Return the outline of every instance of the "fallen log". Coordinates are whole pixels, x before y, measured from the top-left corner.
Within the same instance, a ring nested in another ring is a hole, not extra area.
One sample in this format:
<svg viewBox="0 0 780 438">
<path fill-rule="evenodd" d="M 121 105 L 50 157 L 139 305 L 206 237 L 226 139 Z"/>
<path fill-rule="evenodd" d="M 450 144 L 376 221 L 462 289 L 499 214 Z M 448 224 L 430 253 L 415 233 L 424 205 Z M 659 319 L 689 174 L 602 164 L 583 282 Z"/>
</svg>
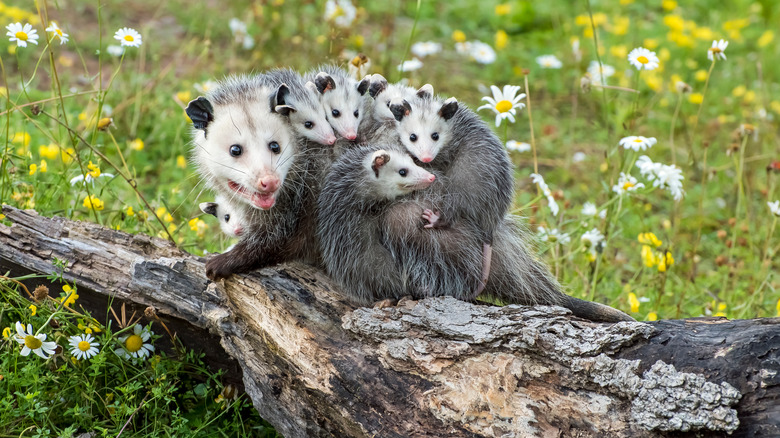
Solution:
<svg viewBox="0 0 780 438">
<path fill-rule="evenodd" d="M 67 261 L 64 278 L 78 285 L 82 297 L 94 296 L 96 305 L 110 299 L 150 308 L 190 347 L 205 348 L 208 359 L 218 366 L 239 367 L 245 387 L 259 413 L 286 437 L 413 437 L 604 436 L 627 437 L 674 436 L 780 436 L 780 318 L 731 321 L 717 317 L 647 323 L 603 324 L 580 320 L 561 307 L 493 306 L 475 305 L 448 298 L 401 301 L 395 308 L 353 308 L 319 269 L 298 264 L 282 265 L 212 283 L 204 277 L 204 259 L 185 253 L 162 239 L 110 230 L 95 224 L 42 216 L 3 205 L 3 212 L 14 225 L 0 225 L 0 267 L 14 275 L 55 272 L 54 258 Z M 217 338 L 231 362 L 217 346 Z"/>
</svg>

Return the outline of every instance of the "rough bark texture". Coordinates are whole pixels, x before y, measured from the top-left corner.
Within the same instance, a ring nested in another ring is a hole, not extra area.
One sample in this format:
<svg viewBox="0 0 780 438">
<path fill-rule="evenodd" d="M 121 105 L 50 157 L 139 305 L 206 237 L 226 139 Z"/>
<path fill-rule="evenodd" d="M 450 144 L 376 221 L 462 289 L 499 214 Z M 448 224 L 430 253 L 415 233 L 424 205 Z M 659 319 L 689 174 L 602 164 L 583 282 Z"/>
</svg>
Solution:
<svg viewBox="0 0 780 438">
<path fill-rule="evenodd" d="M 365 437 L 664 436 L 780 436 L 780 319 L 730 321 L 714 318 L 638 323 L 599 324 L 572 318 L 564 308 L 515 306 L 497 307 L 474 305 L 449 298 L 405 301 L 385 309 L 353 308 L 319 270 L 303 265 L 284 265 L 214 283 L 205 280 L 203 259 L 184 253 L 161 239 L 109 230 L 94 224 L 47 218 L 5 206 L 2 210 L 15 225 L 0 225 L 0 265 L 14 274 L 54 272 L 53 257 L 69 261 L 64 278 L 79 285 L 81 300 L 104 306 L 106 297 L 144 307 L 151 306 L 188 346 L 204 350 L 212 363 L 242 372 L 244 385 L 260 414 L 287 437 Z"/>
</svg>

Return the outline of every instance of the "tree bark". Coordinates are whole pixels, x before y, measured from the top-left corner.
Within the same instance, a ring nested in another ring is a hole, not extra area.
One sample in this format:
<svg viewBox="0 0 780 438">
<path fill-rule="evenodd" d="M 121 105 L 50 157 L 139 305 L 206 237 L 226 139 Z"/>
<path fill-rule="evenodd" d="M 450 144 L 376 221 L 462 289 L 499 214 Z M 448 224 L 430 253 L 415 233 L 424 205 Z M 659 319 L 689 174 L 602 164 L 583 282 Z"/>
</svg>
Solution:
<svg viewBox="0 0 780 438">
<path fill-rule="evenodd" d="M 297 264 L 282 265 L 212 283 L 204 277 L 204 259 L 185 253 L 162 239 L 110 230 L 95 224 L 43 217 L 3 205 L 3 212 L 14 225 L 0 225 L 0 266 L 13 275 L 55 272 L 54 258 L 67 261 L 64 278 L 79 285 L 80 301 L 104 313 L 108 299 L 154 309 L 157 316 L 189 346 L 205 351 L 210 363 L 233 370 L 233 377 L 242 375 L 244 386 L 260 414 L 287 437 L 458 437 L 563 436 L 567 437 L 734 436 L 780 436 L 780 318 L 730 321 L 722 318 L 700 318 L 649 323 L 629 322 L 605 324 L 579 320 L 561 307 L 494 306 L 476 305 L 445 297 L 417 301 L 405 300 L 390 308 L 354 308 L 318 268 Z"/>
</svg>

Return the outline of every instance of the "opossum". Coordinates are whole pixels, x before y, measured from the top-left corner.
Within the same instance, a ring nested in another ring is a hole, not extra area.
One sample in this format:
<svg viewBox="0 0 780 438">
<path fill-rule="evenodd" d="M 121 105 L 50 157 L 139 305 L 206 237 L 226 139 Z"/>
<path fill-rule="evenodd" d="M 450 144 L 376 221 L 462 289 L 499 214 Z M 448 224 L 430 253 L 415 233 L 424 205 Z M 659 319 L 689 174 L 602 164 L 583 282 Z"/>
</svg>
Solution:
<svg viewBox="0 0 780 438">
<path fill-rule="evenodd" d="M 373 146 L 365 145 L 347 150 L 332 166 L 318 199 L 318 235 L 326 271 L 342 288 L 352 301 L 363 305 L 390 298 L 397 298 L 415 293 L 414 286 L 405 278 L 402 266 L 387 247 L 383 229 L 386 217 L 393 214 L 393 207 L 398 205 L 397 198 L 428 187 L 436 180 L 435 176 L 416 165 L 406 153 L 393 149 L 392 145 Z M 418 208 L 418 221 L 423 210 Z"/>
<path fill-rule="evenodd" d="M 390 104 L 395 100 L 413 99 L 416 93 L 415 89 L 409 86 L 398 84 L 390 84 L 381 74 L 372 74 L 370 78 L 369 88 L 368 92 L 373 101 L 371 113 L 376 122 L 382 124 L 395 122 L 395 117 L 390 108 Z"/>
<path fill-rule="evenodd" d="M 200 209 L 205 213 L 215 216 L 219 222 L 220 228 L 227 236 L 235 238 L 240 237 L 247 228 L 250 215 L 247 211 L 248 207 L 241 205 L 237 205 L 229 200 L 227 196 L 219 193 L 214 202 L 204 202 L 199 204 Z"/>
<path fill-rule="evenodd" d="M 337 139 L 326 115 L 324 107 L 320 102 L 320 94 L 314 83 L 310 81 L 304 82 L 301 76 L 296 72 L 290 69 L 276 69 L 265 73 L 259 76 L 260 80 L 274 90 L 272 111 L 287 117 L 292 127 L 299 135 L 322 145 L 333 145 Z"/>
<path fill-rule="evenodd" d="M 272 112 L 274 90 L 264 86 L 256 77 L 239 76 L 225 79 L 211 92 L 190 102 L 186 111 L 193 122 L 194 160 L 202 176 L 213 189 L 248 207 L 248 226 L 240 241 L 233 250 L 210 259 L 205 266 L 209 279 L 225 278 L 232 273 L 241 272 L 289 260 L 316 261 L 318 252 L 314 239 L 316 227 L 313 223 L 314 195 L 309 187 L 314 164 L 282 116 Z"/>
<path fill-rule="evenodd" d="M 318 68 L 319 72 L 315 75 L 310 73 L 307 78 L 312 77 L 317 90 L 320 94 L 320 101 L 325 110 L 328 120 L 336 133 L 347 140 L 356 141 L 359 135 L 359 129 L 367 108 L 365 96 L 370 80 L 368 76 L 359 82 L 349 76 L 347 72 L 335 66 L 326 65 Z"/>
</svg>

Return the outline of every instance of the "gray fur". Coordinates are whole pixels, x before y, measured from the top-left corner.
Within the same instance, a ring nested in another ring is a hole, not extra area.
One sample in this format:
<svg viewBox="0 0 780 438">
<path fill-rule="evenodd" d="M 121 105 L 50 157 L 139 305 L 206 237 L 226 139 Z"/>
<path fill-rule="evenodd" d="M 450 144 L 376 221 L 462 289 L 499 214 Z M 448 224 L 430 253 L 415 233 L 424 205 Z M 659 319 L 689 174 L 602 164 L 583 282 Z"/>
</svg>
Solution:
<svg viewBox="0 0 780 438">
<path fill-rule="evenodd" d="M 359 82 L 352 78 L 347 71 L 339 67 L 331 65 L 321 65 L 304 76 L 304 80 L 310 80 L 315 82 L 320 93 L 320 101 L 324 108 L 326 116 L 336 134 L 352 142 L 359 142 L 363 140 L 361 126 L 366 126 L 362 123 L 366 118 L 368 110 L 367 99 L 369 85 L 370 81 L 368 77 Z M 351 134 L 355 134 L 356 138 L 350 139 L 346 137 Z M 338 112 L 338 116 L 334 115 L 334 110 Z M 357 111 L 358 116 L 353 115 Z"/>
</svg>

